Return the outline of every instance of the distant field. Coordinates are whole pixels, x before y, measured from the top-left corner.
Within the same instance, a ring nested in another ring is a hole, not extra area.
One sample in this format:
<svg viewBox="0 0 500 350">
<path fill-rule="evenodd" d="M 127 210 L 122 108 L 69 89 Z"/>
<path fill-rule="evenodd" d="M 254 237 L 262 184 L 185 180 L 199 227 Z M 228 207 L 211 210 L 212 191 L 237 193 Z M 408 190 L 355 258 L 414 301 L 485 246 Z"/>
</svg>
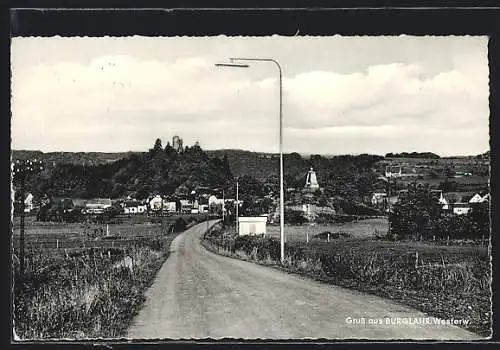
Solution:
<svg viewBox="0 0 500 350">
<path fill-rule="evenodd" d="M 150 223 L 150 218 L 136 216 L 129 219 L 124 218 L 121 223 L 113 224 L 109 224 L 109 235 L 120 237 L 116 239 L 94 239 L 95 236 L 106 236 L 106 225 L 100 224 L 70 223 L 57 223 L 37 222 L 31 217 L 27 218 L 25 229 L 25 240 L 27 249 L 83 249 L 93 247 L 103 248 L 104 247 L 125 247 L 131 244 L 140 244 L 140 242 L 158 238 L 167 233 L 172 225 L 179 216 L 165 217 L 163 223 Z M 17 249 L 19 245 L 20 227 L 18 218 L 14 219 L 13 242 L 14 249 Z"/>
<path fill-rule="evenodd" d="M 354 238 L 365 238 L 374 237 L 377 231 L 379 233 L 385 233 L 388 229 L 388 222 L 386 218 L 377 218 L 373 219 L 368 219 L 355 222 L 321 225 L 311 225 L 305 224 L 301 226 L 295 226 L 285 225 L 285 230 L 286 240 L 290 242 L 306 241 L 306 234 L 309 233 L 309 241 L 313 240 L 313 236 L 326 231 L 335 232 L 340 232 L 349 233 Z M 267 235 L 269 236 L 278 238 L 280 235 L 280 227 L 277 225 L 271 225 L 267 227 Z"/>
</svg>

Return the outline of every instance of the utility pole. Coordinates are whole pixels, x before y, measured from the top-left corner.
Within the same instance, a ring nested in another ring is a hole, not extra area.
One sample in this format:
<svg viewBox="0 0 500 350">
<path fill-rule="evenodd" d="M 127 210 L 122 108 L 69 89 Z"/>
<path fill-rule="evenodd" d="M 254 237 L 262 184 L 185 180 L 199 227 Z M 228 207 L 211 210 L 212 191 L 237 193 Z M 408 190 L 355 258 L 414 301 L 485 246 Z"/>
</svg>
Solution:
<svg viewBox="0 0 500 350">
<path fill-rule="evenodd" d="M 236 182 L 236 233 L 239 234 L 239 224 L 238 220 L 239 214 L 239 190 L 238 179 Z"/>
<path fill-rule="evenodd" d="M 222 220 L 223 226 L 225 222 L 224 221 L 224 215 L 225 205 L 224 192 L 224 188 L 222 191 Z"/>
</svg>

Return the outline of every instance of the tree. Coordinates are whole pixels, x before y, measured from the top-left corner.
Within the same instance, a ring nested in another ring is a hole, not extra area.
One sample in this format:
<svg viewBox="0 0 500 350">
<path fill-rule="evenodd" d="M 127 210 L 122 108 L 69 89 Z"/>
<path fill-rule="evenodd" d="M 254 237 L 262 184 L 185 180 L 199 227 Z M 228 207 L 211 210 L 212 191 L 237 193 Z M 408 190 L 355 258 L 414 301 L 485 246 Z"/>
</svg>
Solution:
<svg viewBox="0 0 500 350">
<path fill-rule="evenodd" d="M 301 225 L 307 221 L 307 220 L 302 211 L 285 208 L 285 221 L 287 224 L 294 225 Z"/>
<path fill-rule="evenodd" d="M 160 138 L 157 138 L 154 145 L 153 151 L 156 153 L 158 153 L 162 151 L 163 149 L 162 145 L 161 140 Z"/>
<path fill-rule="evenodd" d="M 474 234 L 475 238 L 481 238 L 483 239 L 489 237 L 490 233 L 490 211 L 488 202 L 481 203 L 477 203 L 471 204 L 471 211 L 468 215 L 468 217 L 471 222 L 472 233 Z"/>
<path fill-rule="evenodd" d="M 389 216 L 391 230 L 391 234 L 397 237 L 415 239 L 429 239 L 435 236 L 437 232 L 437 224 L 441 214 L 441 206 L 436 199 L 432 196 L 428 185 L 419 185 L 413 183 L 408 185 L 408 191 L 407 195 L 394 205 L 394 209 Z"/>
<path fill-rule="evenodd" d="M 325 207 L 328 205 L 328 199 L 324 192 L 322 192 L 319 197 L 318 200 L 318 205 L 324 208 Z"/>
</svg>

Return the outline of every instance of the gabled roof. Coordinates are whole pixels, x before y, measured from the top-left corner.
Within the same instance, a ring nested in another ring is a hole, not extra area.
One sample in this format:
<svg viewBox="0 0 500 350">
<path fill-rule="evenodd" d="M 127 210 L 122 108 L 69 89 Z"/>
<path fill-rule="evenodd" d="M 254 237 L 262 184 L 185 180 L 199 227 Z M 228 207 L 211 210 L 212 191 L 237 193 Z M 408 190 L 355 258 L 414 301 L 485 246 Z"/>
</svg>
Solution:
<svg viewBox="0 0 500 350">
<path fill-rule="evenodd" d="M 448 203 L 463 203 L 468 201 L 476 192 L 472 192 L 468 191 L 469 192 L 447 192 L 443 193 L 443 197 L 447 200 Z"/>
<path fill-rule="evenodd" d="M 124 204 L 125 207 L 136 207 L 141 205 L 143 204 L 139 201 L 126 201 Z"/>
</svg>

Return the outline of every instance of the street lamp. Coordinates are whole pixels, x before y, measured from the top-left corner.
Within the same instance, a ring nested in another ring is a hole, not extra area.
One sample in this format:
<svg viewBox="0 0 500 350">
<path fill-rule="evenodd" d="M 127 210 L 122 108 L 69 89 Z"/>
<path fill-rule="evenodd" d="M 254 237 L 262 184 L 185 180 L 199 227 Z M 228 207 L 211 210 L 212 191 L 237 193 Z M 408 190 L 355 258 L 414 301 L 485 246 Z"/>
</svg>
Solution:
<svg viewBox="0 0 500 350">
<path fill-rule="evenodd" d="M 215 64 L 215 66 L 222 67 L 231 67 L 248 68 L 249 64 L 234 63 L 239 61 L 242 62 L 249 61 L 272 62 L 277 66 L 279 74 L 279 142 L 280 164 L 280 249 L 281 263 L 284 264 L 284 241 L 285 237 L 284 226 L 284 203 L 283 158 L 283 117 L 282 108 L 283 104 L 282 83 L 282 70 L 280 64 L 275 59 L 269 58 L 230 58 L 230 63 L 221 63 Z"/>
<path fill-rule="evenodd" d="M 20 254 L 19 258 L 20 264 L 20 276 L 22 277 L 24 273 L 25 259 L 25 216 L 25 182 L 27 178 L 31 175 L 36 173 L 42 171 L 44 167 L 41 161 L 37 159 L 20 161 L 18 158 L 13 165 L 13 179 L 20 187 L 20 233 Z"/>
</svg>

